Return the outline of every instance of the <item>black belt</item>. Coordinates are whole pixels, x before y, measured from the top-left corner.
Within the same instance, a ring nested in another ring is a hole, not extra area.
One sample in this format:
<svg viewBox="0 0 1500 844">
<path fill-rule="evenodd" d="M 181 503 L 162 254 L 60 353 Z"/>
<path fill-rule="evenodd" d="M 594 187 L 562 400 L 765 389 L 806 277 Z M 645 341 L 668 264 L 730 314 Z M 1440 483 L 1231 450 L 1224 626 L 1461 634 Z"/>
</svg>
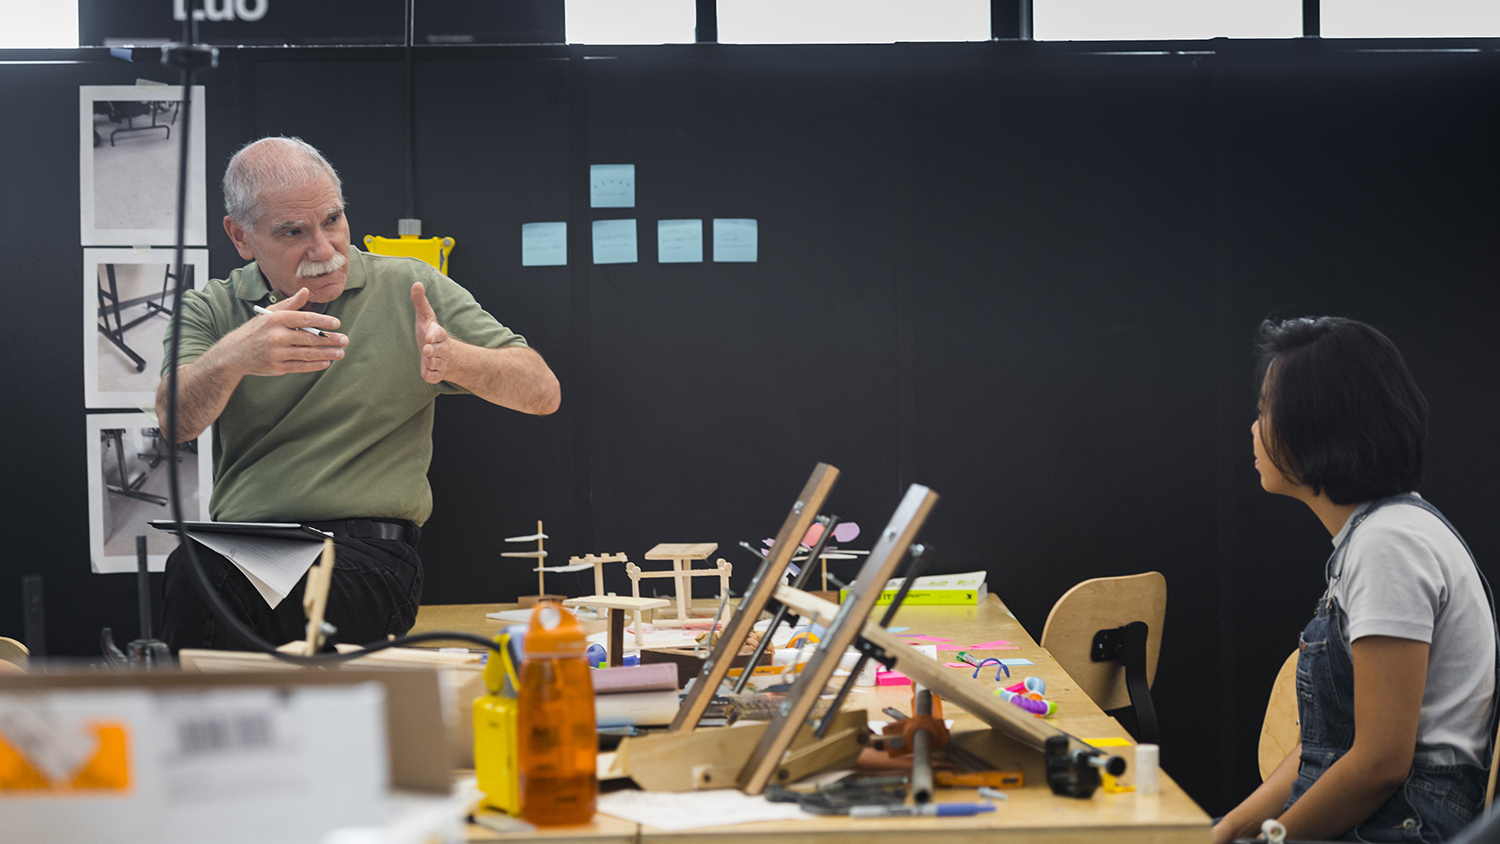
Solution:
<svg viewBox="0 0 1500 844">
<path fill-rule="evenodd" d="M 359 518 L 304 523 L 310 526 L 330 533 L 339 537 L 400 541 L 413 546 L 418 544 L 421 532 L 419 527 L 411 521 L 405 520 Z"/>
</svg>

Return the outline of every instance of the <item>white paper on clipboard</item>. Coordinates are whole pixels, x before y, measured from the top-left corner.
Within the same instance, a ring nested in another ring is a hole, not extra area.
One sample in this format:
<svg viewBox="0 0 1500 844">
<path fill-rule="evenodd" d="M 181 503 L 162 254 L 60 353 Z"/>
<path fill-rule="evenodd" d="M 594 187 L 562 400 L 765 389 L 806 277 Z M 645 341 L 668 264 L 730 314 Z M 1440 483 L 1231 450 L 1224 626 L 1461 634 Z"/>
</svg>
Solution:
<svg viewBox="0 0 1500 844">
<path fill-rule="evenodd" d="M 277 608 L 321 554 L 324 541 L 311 536 L 306 539 L 251 536 L 216 532 L 191 531 L 187 532 L 191 538 L 217 552 L 236 565 L 246 576 L 271 608 Z"/>
</svg>

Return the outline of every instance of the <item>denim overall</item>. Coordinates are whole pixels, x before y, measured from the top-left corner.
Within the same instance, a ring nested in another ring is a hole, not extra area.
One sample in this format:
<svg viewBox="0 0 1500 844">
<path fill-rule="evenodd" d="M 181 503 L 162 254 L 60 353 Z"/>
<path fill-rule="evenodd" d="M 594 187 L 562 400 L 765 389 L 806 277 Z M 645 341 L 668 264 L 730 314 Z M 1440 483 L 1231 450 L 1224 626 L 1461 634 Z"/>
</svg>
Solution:
<svg viewBox="0 0 1500 844">
<path fill-rule="evenodd" d="M 1453 531 L 1467 551 L 1468 545 L 1440 512 L 1422 498 L 1407 494 L 1377 500 L 1357 518 L 1327 563 L 1326 574 L 1328 589 L 1318 603 L 1315 616 L 1302 633 L 1296 675 L 1302 748 L 1299 771 L 1285 808 L 1290 808 L 1334 762 L 1351 749 L 1355 732 L 1353 706 L 1354 676 L 1352 660 L 1344 642 L 1340 620 L 1344 614 L 1333 594 L 1349 539 L 1366 516 L 1390 504 L 1410 504 L 1431 512 Z M 1435 766 L 1414 762 L 1404 784 L 1365 821 L 1343 835 L 1342 840 L 1384 842 L 1421 842 L 1431 844 L 1453 837 L 1482 811 L 1488 769 L 1469 764 Z M 1499 691 L 1492 699 L 1488 733 L 1493 743 L 1500 695 Z M 1495 603 L 1489 584 L 1479 572 L 1495 623 Z M 1500 679 L 1500 633 L 1497 633 L 1497 679 Z M 1482 758 L 1488 762 L 1492 748 L 1488 746 Z"/>
</svg>

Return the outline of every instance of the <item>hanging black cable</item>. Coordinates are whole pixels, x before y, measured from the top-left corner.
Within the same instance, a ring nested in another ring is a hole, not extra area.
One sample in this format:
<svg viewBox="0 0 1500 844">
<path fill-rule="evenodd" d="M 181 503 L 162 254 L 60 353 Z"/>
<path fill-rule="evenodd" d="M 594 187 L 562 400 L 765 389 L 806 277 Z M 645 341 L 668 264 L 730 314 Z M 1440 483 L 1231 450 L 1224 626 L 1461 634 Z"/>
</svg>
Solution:
<svg viewBox="0 0 1500 844">
<path fill-rule="evenodd" d="M 491 650 L 500 650 L 494 641 L 474 634 L 440 631 L 409 635 L 369 644 L 348 653 L 303 656 L 285 653 L 259 636 L 227 606 L 208 580 L 184 526 L 178 460 L 169 462 L 168 478 L 172 512 L 178 538 L 185 550 L 198 590 L 215 614 L 236 636 L 255 649 L 287 662 L 304 665 L 323 665 L 351 660 L 385 648 L 438 640 L 464 641 Z M 201 68 L 217 66 L 217 50 L 197 43 L 196 20 L 190 7 L 183 22 L 182 43 L 163 46 L 161 60 L 164 65 L 180 68 L 181 74 L 182 100 L 176 215 L 175 265 L 180 269 L 185 263 L 185 230 L 192 106 L 191 93 L 195 72 Z M 174 295 L 167 383 L 166 432 L 174 449 L 178 444 L 178 359 L 180 348 L 182 304 L 186 286 L 178 285 Z M 411 29 L 408 33 L 408 85 L 410 80 Z M 410 165 L 408 171 L 408 202 L 413 197 Z M 408 26 L 413 21 L 408 13 Z"/>
</svg>

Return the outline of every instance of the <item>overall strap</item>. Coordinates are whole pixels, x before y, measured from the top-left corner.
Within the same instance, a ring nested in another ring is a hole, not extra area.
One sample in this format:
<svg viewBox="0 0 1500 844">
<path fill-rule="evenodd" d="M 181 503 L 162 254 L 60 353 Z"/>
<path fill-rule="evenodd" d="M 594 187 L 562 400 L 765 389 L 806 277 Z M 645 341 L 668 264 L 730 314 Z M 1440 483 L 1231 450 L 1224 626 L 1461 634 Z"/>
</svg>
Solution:
<svg viewBox="0 0 1500 844">
<path fill-rule="evenodd" d="M 1420 508 L 1437 517 L 1458 539 L 1473 563 L 1477 575 L 1484 589 L 1490 611 L 1492 624 L 1492 634 L 1495 644 L 1495 674 L 1497 686 L 1492 695 L 1484 767 L 1489 768 L 1490 757 L 1493 753 L 1497 729 L 1500 725 L 1500 618 L 1497 618 L 1494 594 L 1490 584 L 1477 563 L 1477 559 L 1460 533 L 1437 508 L 1420 496 L 1410 493 L 1405 493 L 1377 500 L 1371 503 L 1350 525 L 1343 540 L 1330 557 L 1325 567 L 1325 578 L 1329 584 L 1325 600 L 1332 600 L 1333 587 L 1341 573 L 1333 571 L 1336 559 L 1341 563 L 1347 545 L 1355 530 L 1370 514 L 1383 507 L 1394 504 L 1409 504 Z"/>
</svg>

